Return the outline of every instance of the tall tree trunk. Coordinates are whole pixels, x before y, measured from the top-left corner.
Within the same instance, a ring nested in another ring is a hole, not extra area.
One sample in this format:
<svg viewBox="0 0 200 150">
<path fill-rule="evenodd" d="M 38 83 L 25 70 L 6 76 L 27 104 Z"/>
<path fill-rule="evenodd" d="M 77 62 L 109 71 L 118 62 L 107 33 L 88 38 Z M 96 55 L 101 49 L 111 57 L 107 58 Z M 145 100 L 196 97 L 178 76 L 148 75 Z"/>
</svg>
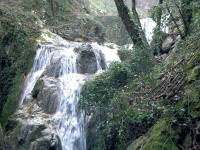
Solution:
<svg viewBox="0 0 200 150">
<path fill-rule="evenodd" d="M 132 40 L 135 47 L 138 48 L 147 48 L 148 43 L 143 41 L 143 38 L 141 33 L 142 33 L 139 28 L 141 28 L 141 24 L 140 23 L 138 24 L 134 23 L 137 22 L 139 22 L 139 16 L 138 18 L 137 13 L 135 9 L 135 4 L 133 8 L 134 10 L 134 18 L 131 18 L 130 13 L 128 8 L 125 4 L 123 0 L 114 0 L 118 11 L 118 13 L 128 32 Z M 133 20 L 135 20 L 136 21 L 134 22 Z M 146 42 L 146 37 L 145 40 Z"/>
<path fill-rule="evenodd" d="M 154 55 L 160 55 L 162 47 L 162 42 L 164 42 L 160 39 L 162 39 L 162 30 L 161 25 L 162 13 L 162 9 L 161 5 L 163 4 L 163 0 L 159 0 L 159 5 L 157 7 L 157 12 L 155 17 L 157 18 L 155 18 L 156 24 L 157 24 L 155 29 L 154 32 L 154 39 L 153 39 L 155 44 L 154 49 Z"/>
<path fill-rule="evenodd" d="M 192 15 L 191 0 L 181 0 L 181 8 L 182 16 L 181 16 L 184 26 L 184 36 L 187 36 L 188 35 L 190 31 L 190 27 L 192 16 Z"/>
<path fill-rule="evenodd" d="M 52 0 L 48 0 L 49 6 L 53 17 L 55 17 L 55 12 L 54 5 L 54 1 Z"/>
<path fill-rule="evenodd" d="M 159 4 L 157 18 L 157 27 L 156 25 L 158 31 L 159 30 L 160 32 L 161 28 L 161 24 L 162 14 L 162 10 L 161 5 L 163 4 L 163 0 L 159 0 Z"/>
<path fill-rule="evenodd" d="M 133 19 L 134 23 L 135 21 L 136 27 L 138 27 L 139 32 L 142 39 L 143 43 L 147 48 L 149 45 L 146 38 L 144 31 L 142 30 L 142 26 L 140 21 L 139 16 L 136 10 L 136 1 L 134 0 L 132 0 L 132 5 Z"/>
<path fill-rule="evenodd" d="M 181 39 L 184 39 L 184 36 L 181 31 L 178 24 L 177 23 L 177 22 L 173 14 L 170 9 L 168 2 L 164 3 L 166 4 L 166 8 L 170 16 L 171 17 L 174 24 L 178 31 L 178 33 L 181 37 Z"/>
</svg>

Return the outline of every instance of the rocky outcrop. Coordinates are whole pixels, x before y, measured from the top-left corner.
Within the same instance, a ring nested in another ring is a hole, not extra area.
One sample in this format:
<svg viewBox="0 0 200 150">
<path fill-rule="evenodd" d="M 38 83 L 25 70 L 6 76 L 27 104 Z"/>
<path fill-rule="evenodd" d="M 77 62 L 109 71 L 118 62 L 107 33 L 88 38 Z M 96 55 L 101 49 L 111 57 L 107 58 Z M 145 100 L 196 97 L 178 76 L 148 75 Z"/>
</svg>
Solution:
<svg viewBox="0 0 200 150">
<path fill-rule="evenodd" d="M 5 142 L 6 140 L 6 145 L 8 150 L 62 150 L 61 143 L 59 137 L 54 133 L 52 131 L 47 125 L 42 124 L 38 123 L 34 123 L 33 121 L 27 120 L 17 120 L 19 121 L 14 121 L 16 122 L 16 126 L 13 127 L 15 128 L 10 129 L 6 135 Z M 9 126 L 9 123 L 13 123 L 13 121 L 10 121 L 7 126 Z"/>
<path fill-rule="evenodd" d="M 100 52 L 95 53 L 95 50 L 93 50 L 92 46 L 88 44 L 84 44 L 86 45 L 82 45 L 80 48 L 76 49 L 76 52 L 78 52 L 77 61 L 77 69 L 78 73 L 85 74 L 87 73 L 92 74 L 96 73 L 98 69 L 97 59 L 99 59 L 100 64 L 99 64 L 102 69 L 105 69 L 105 63 L 104 58 L 102 53 Z"/>
<path fill-rule="evenodd" d="M 55 78 L 46 76 L 44 76 L 37 82 L 41 82 L 41 85 L 38 90 L 39 92 L 37 97 L 38 103 L 38 104 L 42 109 L 42 110 L 48 114 L 53 114 L 55 113 L 57 109 L 59 104 L 58 95 L 58 88 L 57 84 L 59 84 L 59 80 Z"/>
<path fill-rule="evenodd" d="M 58 99 L 58 88 L 57 84 L 59 84 L 59 80 L 56 78 L 48 76 L 44 74 L 37 82 L 31 94 L 26 97 L 25 102 L 9 120 L 5 129 L 6 134 L 5 135 L 5 141 L 7 150 L 62 150 L 61 142 L 59 137 L 56 131 L 56 122 L 51 118 L 55 117 L 53 115 L 56 111 L 59 104 Z"/>
<path fill-rule="evenodd" d="M 170 51 L 171 50 L 174 43 L 175 43 L 175 39 L 173 35 L 168 35 L 165 39 L 162 44 L 162 53 L 166 53 Z"/>
<path fill-rule="evenodd" d="M 56 55 L 58 56 L 55 55 L 53 57 L 52 55 L 51 61 L 51 65 L 47 66 L 46 70 L 44 74 L 50 77 L 55 77 L 56 79 L 59 75 L 60 71 L 60 66 L 61 68 L 60 63 L 61 59 L 60 56 Z"/>
<path fill-rule="evenodd" d="M 100 139 L 100 134 L 98 130 L 98 125 L 100 122 L 99 117 L 100 113 L 98 109 L 96 113 L 91 115 L 92 116 L 86 116 L 85 119 L 85 127 L 87 131 L 86 133 L 87 145 L 87 150 L 92 150 L 96 148 L 94 147 L 97 147 L 99 143 Z"/>
</svg>

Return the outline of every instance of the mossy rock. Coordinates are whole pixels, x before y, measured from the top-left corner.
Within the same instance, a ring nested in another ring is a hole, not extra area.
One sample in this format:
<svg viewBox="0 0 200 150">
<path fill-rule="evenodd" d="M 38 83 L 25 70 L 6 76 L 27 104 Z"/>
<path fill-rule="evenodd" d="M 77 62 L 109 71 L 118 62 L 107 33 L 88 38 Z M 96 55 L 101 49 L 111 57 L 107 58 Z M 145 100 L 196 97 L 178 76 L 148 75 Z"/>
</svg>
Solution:
<svg viewBox="0 0 200 150">
<path fill-rule="evenodd" d="M 196 80 L 198 80 L 200 76 L 200 65 L 199 65 L 195 67 L 191 70 L 189 75 L 188 76 L 188 80 L 187 78 L 188 82 L 190 82 Z"/>
<path fill-rule="evenodd" d="M 47 40 L 43 39 L 45 38 L 41 36 L 37 38 L 38 41 L 45 42 Z"/>
<path fill-rule="evenodd" d="M 169 126 L 167 121 L 163 119 L 164 120 L 161 120 L 156 124 L 155 125 L 150 132 L 146 135 L 140 137 L 131 144 L 128 148 L 128 150 L 141 150 L 139 149 L 146 150 L 172 150 L 170 149 L 178 150 L 178 148 L 176 145 L 176 143 L 179 137 L 174 131 L 169 129 Z"/>
<path fill-rule="evenodd" d="M 188 62 L 185 66 L 185 68 L 186 70 L 194 67 L 194 66 L 198 66 L 196 65 L 200 64 L 200 53 L 197 54 L 189 61 Z"/>
</svg>

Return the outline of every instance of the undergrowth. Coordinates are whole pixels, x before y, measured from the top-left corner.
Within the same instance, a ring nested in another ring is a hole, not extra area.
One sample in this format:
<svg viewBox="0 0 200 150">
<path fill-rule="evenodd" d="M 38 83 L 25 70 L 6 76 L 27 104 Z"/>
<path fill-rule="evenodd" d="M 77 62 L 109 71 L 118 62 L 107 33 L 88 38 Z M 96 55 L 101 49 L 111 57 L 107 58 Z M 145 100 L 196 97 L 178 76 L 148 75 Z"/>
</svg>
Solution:
<svg viewBox="0 0 200 150">
<path fill-rule="evenodd" d="M 14 7 L 8 5 L 1 2 L 0 5 L 0 12 L 1 16 L 0 21 L 0 31 L 5 31 L 0 33 L 0 64 L 1 68 L 0 73 L 0 91 L 1 89 L 0 95 L 1 107 L 0 105 L 1 122 L 4 127 L 6 123 L 9 116 L 14 112 L 18 105 L 19 95 L 20 97 L 20 91 L 22 88 L 24 77 L 27 75 L 31 68 L 36 51 L 37 47 L 36 39 L 39 37 L 40 33 L 38 25 L 34 23 L 38 20 L 31 12 L 23 10 L 16 6 Z"/>
</svg>

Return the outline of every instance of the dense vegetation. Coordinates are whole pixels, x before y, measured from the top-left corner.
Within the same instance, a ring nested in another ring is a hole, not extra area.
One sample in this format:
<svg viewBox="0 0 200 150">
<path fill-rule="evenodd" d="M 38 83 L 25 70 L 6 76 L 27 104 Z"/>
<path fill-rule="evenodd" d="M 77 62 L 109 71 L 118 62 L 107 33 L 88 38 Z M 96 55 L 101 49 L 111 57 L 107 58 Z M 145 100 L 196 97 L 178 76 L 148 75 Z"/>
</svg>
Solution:
<svg viewBox="0 0 200 150">
<path fill-rule="evenodd" d="M 40 34 L 38 25 L 35 24 L 36 20 L 36 16 L 30 12 L 24 11 L 20 9 L 22 8 L 9 6 L 1 3 L 0 8 L 0 12 L 1 16 L 0 21 L 0 38 L 1 36 L 0 43 L 0 81 L 0 98 L 1 104 L 0 108 L 1 118 L 1 122 L 4 126 L 9 115 L 10 115 L 14 112 L 18 105 L 18 101 L 23 84 L 24 78 L 28 73 L 32 67 L 33 59 L 35 55 L 37 47 L 36 43 L 36 39 Z M 13 12 L 15 13 L 10 13 Z"/>
<path fill-rule="evenodd" d="M 120 150 L 124 149 L 133 150 L 187 149 L 200 150 L 200 91 L 199 87 L 200 71 L 200 4 L 199 0 L 174 0 L 170 1 L 160 0 L 159 5 L 152 8 L 151 12 L 151 16 L 157 24 L 151 44 L 147 43 L 142 32 L 135 6 L 133 6 L 132 11 L 125 4 L 121 5 L 125 8 L 125 15 L 121 12 L 122 24 L 116 16 L 117 10 L 114 6 L 114 2 L 120 4 L 125 1 L 119 0 L 108 1 L 80 0 L 23 0 L 19 1 L 7 0 L 3 0 L 0 4 L 0 103 L 1 125 L 5 126 L 10 115 L 14 113 L 18 105 L 21 92 L 24 80 L 31 68 L 37 47 L 36 39 L 40 36 L 40 28 L 37 24 L 38 19 L 43 20 L 45 27 L 67 39 L 74 40 L 81 37 L 84 41 L 96 41 L 100 43 L 107 41 L 114 42 L 121 45 L 132 42 L 136 45 L 134 50 L 127 50 L 125 47 L 118 51 L 122 62 L 116 62 L 110 65 L 109 69 L 91 81 L 84 84 L 81 93 L 81 97 L 79 105 L 81 109 L 85 109 L 86 113 L 91 119 L 88 123 L 89 130 L 87 140 L 87 148 L 90 150 Z M 175 41 L 168 51 L 163 51 L 162 46 L 165 39 L 170 36 L 175 37 Z M 167 23 L 170 29 L 169 34 L 164 33 L 161 28 Z M 131 33 L 130 38 L 124 27 Z M 38 91 L 35 90 L 32 94 L 37 95 Z M 119 15 L 121 9 L 119 4 L 118 6 Z M 130 23 L 133 24 L 129 29 Z M 117 25 L 113 28 L 113 24 Z"/>
<path fill-rule="evenodd" d="M 142 149 L 147 150 L 152 149 L 156 150 L 165 149 L 192 149 L 196 150 L 200 148 L 200 128 L 199 124 L 200 120 L 199 115 L 200 107 L 198 83 L 199 73 L 199 54 L 200 44 L 198 40 L 200 36 L 199 27 L 199 2 L 195 1 L 180 1 L 182 8 L 177 7 L 178 1 L 160 3 L 160 5 L 152 9 L 152 16 L 157 23 L 162 20 L 158 18 L 163 13 L 163 20 L 167 19 L 166 16 L 170 16 L 168 19 L 169 25 L 172 29 L 171 34 L 180 35 L 181 38 L 176 42 L 175 47 L 170 53 L 167 59 L 158 64 L 153 61 L 150 54 L 146 50 L 140 49 L 133 51 L 118 51 L 122 59 L 122 63 L 113 64 L 106 72 L 99 76 L 93 81 L 87 83 L 82 87 L 80 106 L 85 109 L 87 114 L 96 119 L 89 124 L 89 130 L 92 130 L 92 126 L 97 129 L 98 136 L 91 136 L 92 132 L 88 135 L 88 149 L 95 149 L 120 150 L 129 147 L 130 150 L 137 150 Z M 154 41 L 156 45 L 152 45 L 152 48 L 158 56 L 161 51 L 163 36 L 167 36 L 160 30 L 163 22 L 155 29 Z M 171 12 L 174 12 L 172 17 Z M 183 24 L 180 24 L 181 19 Z M 185 22 L 182 20 L 189 20 Z M 97 140 L 91 140 L 95 138 Z"/>
</svg>

